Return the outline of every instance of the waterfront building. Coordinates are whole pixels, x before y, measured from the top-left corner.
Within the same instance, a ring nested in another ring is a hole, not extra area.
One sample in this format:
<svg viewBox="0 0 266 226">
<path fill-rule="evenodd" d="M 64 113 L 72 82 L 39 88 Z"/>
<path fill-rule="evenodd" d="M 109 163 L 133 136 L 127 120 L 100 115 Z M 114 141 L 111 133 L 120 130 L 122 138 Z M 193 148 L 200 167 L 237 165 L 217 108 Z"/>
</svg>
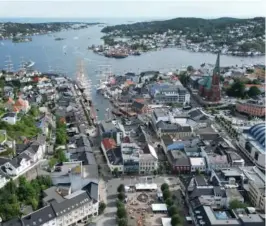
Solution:
<svg viewBox="0 0 266 226">
<path fill-rule="evenodd" d="M 153 84 L 150 90 L 151 97 L 152 96 L 155 103 L 160 104 L 174 104 L 176 103 L 183 104 L 187 103 L 188 105 L 190 102 L 190 95 L 186 89 L 181 85 L 158 84 L 157 84 Z"/>
<path fill-rule="evenodd" d="M 251 116 L 260 117 L 264 117 L 265 115 L 265 101 L 249 100 L 247 101 L 237 101 L 236 104 L 236 109 L 238 112 L 247 114 Z"/>
<path fill-rule="evenodd" d="M 221 99 L 220 80 L 220 57 L 219 52 L 218 54 L 214 70 L 213 71 L 213 75 L 211 76 L 204 77 L 203 79 L 199 80 L 199 94 L 205 101 L 210 102 L 219 102 Z"/>
<path fill-rule="evenodd" d="M 241 148 L 242 151 L 254 161 L 257 165 L 258 166 L 264 169 L 265 169 L 265 125 L 264 123 L 260 123 L 251 127 L 247 130 L 245 130 L 240 134 L 239 139 L 239 144 Z"/>
</svg>

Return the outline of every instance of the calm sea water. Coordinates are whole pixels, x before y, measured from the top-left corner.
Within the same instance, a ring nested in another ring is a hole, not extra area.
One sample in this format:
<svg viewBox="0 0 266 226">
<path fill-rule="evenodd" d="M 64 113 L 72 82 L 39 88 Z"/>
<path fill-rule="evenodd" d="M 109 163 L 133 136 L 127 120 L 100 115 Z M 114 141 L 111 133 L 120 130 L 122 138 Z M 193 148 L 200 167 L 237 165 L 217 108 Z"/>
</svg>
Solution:
<svg viewBox="0 0 266 226">
<path fill-rule="evenodd" d="M 99 31 L 103 28 L 96 26 L 92 26 L 86 29 L 75 31 L 67 31 L 55 33 L 51 35 L 34 36 L 32 42 L 26 43 L 12 43 L 10 40 L 0 41 L 0 68 L 4 68 L 8 56 L 10 56 L 14 65 L 14 70 L 20 67 L 21 56 L 26 60 L 32 60 L 36 62 L 34 67 L 38 70 L 46 72 L 50 69 L 54 70 L 58 70 L 63 72 L 70 77 L 74 77 L 76 72 L 79 59 L 84 59 L 86 71 L 94 86 L 98 83 L 98 79 L 97 75 L 100 71 L 101 65 L 110 65 L 114 74 L 122 74 L 128 72 L 133 72 L 138 73 L 145 70 L 154 70 L 167 71 L 190 65 L 197 67 L 203 63 L 209 63 L 214 64 L 216 59 L 216 55 L 208 53 L 194 53 L 174 48 L 167 49 L 146 53 L 139 56 L 134 56 L 123 59 L 114 59 L 108 58 L 95 54 L 91 51 L 87 50 L 88 46 L 102 44 L 101 36 L 104 35 Z M 34 18 L 22 19 L 0 19 L 0 21 L 27 22 L 35 23 L 56 21 L 99 22 L 109 24 L 116 24 L 136 22 L 141 20 L 126 18 L 128 19 L 77 19 L 73 18 L 69 19 L 38 19 Z M 245 58 L 229 56 L 221 56 L 221 66 L 240 65 L 244 64 L 265 63 L 265 57 Z M 109 107 L 108 101 L 96 95 L 94 89 L 93 94 L 94 101 L 97 102 L 97 107 L 99 110 L 99 118 L 102 119 L 105 113 L 105 109 Z M 54 41 L 55 37 L 65 38 L 61 41 Z"/>
</svg>

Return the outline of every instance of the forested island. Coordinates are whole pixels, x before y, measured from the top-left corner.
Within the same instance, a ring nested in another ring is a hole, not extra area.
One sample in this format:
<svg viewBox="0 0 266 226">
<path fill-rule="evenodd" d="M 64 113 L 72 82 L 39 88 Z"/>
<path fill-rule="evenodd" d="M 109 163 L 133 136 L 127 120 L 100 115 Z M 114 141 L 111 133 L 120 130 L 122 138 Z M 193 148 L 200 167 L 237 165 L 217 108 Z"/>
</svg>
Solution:
<svg viewBox="0 0 266 226">
<path fill-rule="evenodd" d="M 16 38 L 18 39 L 21 37 L 29 37 L 35 35 L 45 34 L 57 32 L 64 30 L 71 29 L 75 30 L 82 29 L 86 28 L 93 25 L 98 25 L 101 23 L 92 23 L 70 22 L 60 22 L 38 23 L 18 23 L 6 22 L 4 23 L 0 23 L 0 40 L 3 39 L 12 39 Z"/>
<path fill-rule="evenodd" d="M 263 55 L 265 52 L 265 18 L 261 17 L 258 17 L 249 19 L 227 18 L 209 19 L 195 18 L 177 18 L 169 20 L 160 21 L 142 22 L 131 24 L 126 24 L 103 27 L 102 32 L 106 34 L 103 38 L 106 44 L 110 46 L 114 46 L 118 44 L 123 45 L 128 45 L 135 49 L 147 51 L 153 49 L 169 47 L 177 47 L 190 50 L 196 52 L 220 52 L 224 54 L 242 56 L 246 56 Z M 120 38 L 127 38 L 126 41 L 117 40 Z"/>
</svg>

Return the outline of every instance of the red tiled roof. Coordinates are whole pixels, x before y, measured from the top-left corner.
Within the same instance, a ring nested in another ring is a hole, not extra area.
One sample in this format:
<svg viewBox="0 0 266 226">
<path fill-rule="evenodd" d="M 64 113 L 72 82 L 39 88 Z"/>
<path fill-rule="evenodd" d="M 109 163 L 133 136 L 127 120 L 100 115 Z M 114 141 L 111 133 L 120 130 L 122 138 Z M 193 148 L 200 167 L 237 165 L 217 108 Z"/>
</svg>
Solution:
<svg viewBox="0 0 266 226">
<path fill-rule="evenodd" d="M 116 143 L 114 139 L 109 138 L 105 138 L 102 140 L 103 146 L 104 146 L 106 150 L 108 150 L 112 149 L 116 147 Z"/>
<path fill-rule="evenodd" d="M 19 98 L 16 102 L 15 105 L 15 106 L 20 107 L 21 106 L 22 107 L 26 106 L 26 105 L 25 101 Z"/>
<path fill-rule="evenodd" d="M 13 104 L 14 101 L 10 96 L 7 101 L 8 104 Z"/>
</svg>

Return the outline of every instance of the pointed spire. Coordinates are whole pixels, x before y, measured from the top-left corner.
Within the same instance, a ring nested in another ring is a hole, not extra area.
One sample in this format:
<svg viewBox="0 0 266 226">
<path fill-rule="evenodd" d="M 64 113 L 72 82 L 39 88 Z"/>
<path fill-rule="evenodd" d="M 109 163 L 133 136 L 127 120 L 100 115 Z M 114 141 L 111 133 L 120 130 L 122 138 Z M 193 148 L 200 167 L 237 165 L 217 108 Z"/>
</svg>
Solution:
<svg viewBox="0 0 266 226">
<path fill-rule="evenodd" d="M 213 72 L 213 76 L 216 75 L 220 75 L 220 52 L 218 52 L 215 66 Z"/>
</svg>

